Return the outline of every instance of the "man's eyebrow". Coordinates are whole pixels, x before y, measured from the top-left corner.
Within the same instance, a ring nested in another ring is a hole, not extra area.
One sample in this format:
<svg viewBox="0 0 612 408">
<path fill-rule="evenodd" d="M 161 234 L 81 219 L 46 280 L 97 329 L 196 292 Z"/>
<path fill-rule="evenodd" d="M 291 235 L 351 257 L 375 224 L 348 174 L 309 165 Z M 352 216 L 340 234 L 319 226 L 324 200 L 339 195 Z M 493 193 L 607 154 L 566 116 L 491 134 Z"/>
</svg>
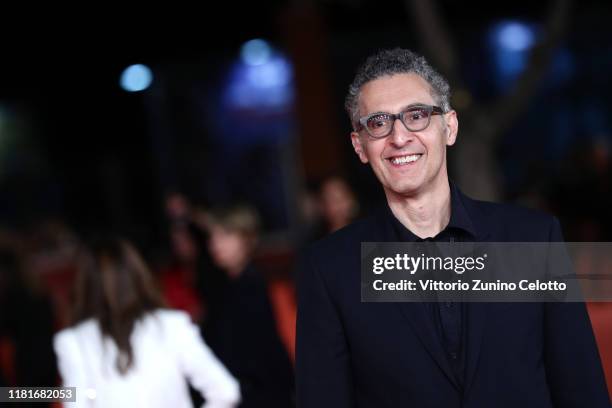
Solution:
<svg viewBox="0 0 612 408">
<path fill-rule="evenodd" d="M 401 111 L 403 111 L 416 107 L 430 106 L 430 105 L 426 103 L 421 103 L 418 102 L 403 106 L 401 109 Z"/>
<path fill-rule="evenodd" d="M 417 103 L 413 103 L 406 105 L 405 105 L 401 108 L 399 112 L 405 111 L 415 107 L 430 106 L 429 104 L 425 103 L 415 102 Z M 370 113 L 363 116 L 364 117 L 368 117 L 383 114 L 391 114 L 391 112 L 383 111 L 376 111 L 371 113 Z"/>
</svg>

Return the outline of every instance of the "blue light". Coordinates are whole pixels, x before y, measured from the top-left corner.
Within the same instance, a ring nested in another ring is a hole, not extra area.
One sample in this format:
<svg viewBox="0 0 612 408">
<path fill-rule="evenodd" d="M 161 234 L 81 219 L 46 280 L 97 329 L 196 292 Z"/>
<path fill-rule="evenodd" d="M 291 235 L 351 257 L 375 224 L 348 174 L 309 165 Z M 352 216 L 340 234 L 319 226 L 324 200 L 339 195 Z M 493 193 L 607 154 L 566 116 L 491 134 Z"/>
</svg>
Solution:
<svg viewBox="0 0 612 408">
<path fill-rule="evenodd" d="M 152 71 L 147 66 L 140 64 L 135 64 L 126 68 L 121 75 L 120 84 L 123 89 L 129 92 L 136 92 L 146 90 L 150 85 L 153 78 Z"/>
<path fill-rule="evenodd" d="M 270 60 L 272 53 L 270 45 L 265 41 L 261 39 L 254 39 L 247 42 L 242 46 L 241 51 L 241 57 L 243 62 L 248 65 L 253 66 L 257 66 L 262 65 L 266 63 Z"/>
<path fill-rule="evenodd" d="M 497 29 L 497 41 L 500 46 L 510 51 L 525 51 L 533 46 L 535 39 L 535 35 L 532 29 L 523 23 L 517 22 L 506 22 L 499 25 Z"/>
<path fill-rule="evenodd" d="M 506 89 L 513 84 L 514 80 L 523 72 L 527 65 L 530 51 L 536 43 L 538 31 L 535 25 L 517 21 L 503 21 L 492 26 L 489 32 L 489 45 L 495 66 L 495 73 L 497 85 L 501 90 Z"/>
<path fill-rule="evenodd" d="M 229 106 L 240 109 L 245 108 L 255 108 L 261 111 L 265 110 L 269 111 L 284 110 L 291 106 L 294 96 L 293 81 L 293 68 L 290 62 L 280 54 L 276 53 L 269 57 L 265 63 L 257 65 L 247 64 L 243 61 L 233 66 L 225 92 L 225 97 Z"/>
<path fill-rule="evenodd" d="M 295 98 L 294 75 L 292 62 L 281 52 L 266 43 L 267 50 L 259 56 L 266 54 L 264 58 L 249 60 L 245 59 L 245 51 L 231 66 L 226 75 L 220 95 L 221 103 L 208 112 L 210 122 L 222 142 L 227 145 L 234 144 L 244 146 L 265 143 L 275 143 L 285 141 L 293 135 L 293 106 Z"/>
<path fill-rule="evenodd" d="M 292 69 L 288 61 L 281 57 L 278 56 L 261 65 L 251 67 L 247 70 L 246 75 L 248 80 L 253 87 L 270 89 L 271 88 L 286 86 L 291 81 Z"/>
</svg>

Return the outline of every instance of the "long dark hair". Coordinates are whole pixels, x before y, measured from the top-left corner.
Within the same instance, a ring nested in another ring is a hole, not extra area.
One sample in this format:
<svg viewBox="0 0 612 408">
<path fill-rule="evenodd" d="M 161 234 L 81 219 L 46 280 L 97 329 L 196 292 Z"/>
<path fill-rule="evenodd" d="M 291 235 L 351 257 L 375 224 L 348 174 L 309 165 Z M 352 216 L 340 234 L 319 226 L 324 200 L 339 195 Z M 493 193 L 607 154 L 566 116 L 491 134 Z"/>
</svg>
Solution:
<svg viewBox="0 0 612 408">
<path fill-rule="evenodd" d="M 79 262 L 79 273 L 76 286 L 75 323 L 92 318 L 98 321 L 104 335 L 112 338 L 118 347 L 117 368 L 124 375 L 133 365 L 133 352 L 130 342 L 130 337 L 135 324 L 146 313 L 163 306 L 163 301 L 146 264 L 134 246 L 126 240 L 118 238 L 106 238 L 97 240 L 82 251 Z"/>
</svg>

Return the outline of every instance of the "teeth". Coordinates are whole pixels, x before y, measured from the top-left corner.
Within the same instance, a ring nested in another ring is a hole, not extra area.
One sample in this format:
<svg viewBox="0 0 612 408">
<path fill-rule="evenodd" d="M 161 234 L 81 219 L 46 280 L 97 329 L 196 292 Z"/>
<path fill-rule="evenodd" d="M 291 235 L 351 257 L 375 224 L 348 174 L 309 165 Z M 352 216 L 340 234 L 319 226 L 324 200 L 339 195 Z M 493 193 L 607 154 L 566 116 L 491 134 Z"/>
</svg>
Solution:
<svg viewBox="0 0 612 408">
<path fill-rule="evenodd" d="M 403 164 L 413 162 L 419 159 L 420 155 L 418 154 L 413 154 L 415 155 L 411 155 L 400 157 L 396 157 L 391 160 L 393 164 Z"/>
</svg>

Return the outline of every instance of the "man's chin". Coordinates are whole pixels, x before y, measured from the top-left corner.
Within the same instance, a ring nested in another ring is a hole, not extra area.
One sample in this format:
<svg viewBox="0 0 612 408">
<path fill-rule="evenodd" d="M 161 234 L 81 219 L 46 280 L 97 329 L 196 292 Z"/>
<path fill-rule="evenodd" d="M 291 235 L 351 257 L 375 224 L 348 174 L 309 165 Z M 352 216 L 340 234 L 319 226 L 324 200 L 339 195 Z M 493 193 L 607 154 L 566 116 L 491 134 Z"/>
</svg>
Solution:
<svg viewBox="0 0 612 408">
<path fill-rule="evenodd" d="M 400 184 L 391 185 L 385 188 L 387 195 L 392 194 L 390 195 L 401 197 L 413 197 L 419 194 L 422 188 L 422 183 L 398 183 Z"/>
</svg>

